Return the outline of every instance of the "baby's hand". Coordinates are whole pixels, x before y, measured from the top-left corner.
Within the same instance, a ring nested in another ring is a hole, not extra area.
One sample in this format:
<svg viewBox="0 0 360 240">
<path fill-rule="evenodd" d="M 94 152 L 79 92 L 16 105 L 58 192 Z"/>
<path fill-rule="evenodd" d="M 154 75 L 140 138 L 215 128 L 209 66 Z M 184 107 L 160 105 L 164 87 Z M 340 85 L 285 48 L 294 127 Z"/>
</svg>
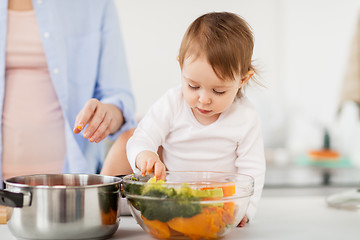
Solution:
<svg viewBox="0 0 360 240">
<path fill-rule="evenodd" d="M 165 180 L 165 166 L 157 154 L 151 151 L 143 151 L 138 154 L 138 155 L 136 159 L 136 165 L 140 170 L 142 175 L 144 176 L 147 174 L 154 172 L 155 175 L 157 179 L 161 179 Z"/>
<path fill-rule="evenodd" d="M 249 221 L 248 217 L 245 215 L 244 217 L 238 225 L 237 227 L 244 227 L 246 223 L 250 222 Z"/>
</svg>

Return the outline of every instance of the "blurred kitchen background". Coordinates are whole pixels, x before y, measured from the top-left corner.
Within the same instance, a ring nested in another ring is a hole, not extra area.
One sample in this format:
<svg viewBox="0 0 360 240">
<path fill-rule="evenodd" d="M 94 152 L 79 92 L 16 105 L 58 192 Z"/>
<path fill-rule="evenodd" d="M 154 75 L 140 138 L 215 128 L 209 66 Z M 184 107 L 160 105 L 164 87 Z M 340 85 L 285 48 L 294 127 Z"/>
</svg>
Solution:
<svg viewBox="0 0 360 240">
<path fill-rule="evenodd" d="M 267 162 L 266 187 L 296 186 L 301 187 L 324 186 L 360 186 L 360 112 L 358 106 L 360 102 L 360 36 L 360 0 L 195 0 L 183 0 L 179 1 L 169 0 L 116 0 L 127 54 L 130 75 L 137 103 L 137 117 L 141 117 L 154 102 L 168 89 L 180 83 L 180 69 L 176 59 L 181 40 L 186 29 L 193 20 L 204 13 L 212 11 L 231 11 L 245 18 L 252 27 L 255 37 L 254 62 L 260 72 L 258 78 L 266 87 L 250 86 L 247 91 L 249 97 L 256 106 L 262 119 Z M 312 160 L 309 156 L 308 152 L 324 148 L 324 141 L 334 151 L 340 154 L 336 160 Z"/>
</svg>

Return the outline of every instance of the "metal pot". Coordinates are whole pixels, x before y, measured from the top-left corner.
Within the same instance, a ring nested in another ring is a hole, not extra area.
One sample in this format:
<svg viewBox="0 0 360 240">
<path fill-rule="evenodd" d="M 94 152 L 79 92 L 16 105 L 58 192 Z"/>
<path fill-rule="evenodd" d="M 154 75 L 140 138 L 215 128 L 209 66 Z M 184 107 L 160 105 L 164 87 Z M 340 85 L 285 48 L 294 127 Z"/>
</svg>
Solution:
<svg viewBox="0 0 360 240">
<path fill-rule="evenodd" d="M 122 179 L 118 177 L 90 174 L 47 174 L 43 175 L 30 175 L 16 177 L 5 180 L 6 190 L 0 190 L 0 204 L 11 207 L 8 219 L 8 226 L 11 232 L 15 237 L 25 239 L 104 239 L 109 237 L 116 232 L 118 228 L 120 217 L 119 197 L 121 196 L 121 185 Z"/>
</svg>

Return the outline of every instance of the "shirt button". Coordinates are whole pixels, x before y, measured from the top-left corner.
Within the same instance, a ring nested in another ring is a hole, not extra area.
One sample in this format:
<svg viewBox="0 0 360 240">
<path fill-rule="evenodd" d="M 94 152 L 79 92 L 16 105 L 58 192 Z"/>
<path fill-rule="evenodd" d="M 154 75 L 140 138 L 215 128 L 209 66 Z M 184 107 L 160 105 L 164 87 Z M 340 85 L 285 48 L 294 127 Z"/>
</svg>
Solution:
<svg viewBox="0 0 360 240">
<path fill-rule="evenodd" d="M 39 4 L 39 5 L 43 3 L 43 1 L 41 0 L 37 0 L 37 4 Z"/>
<path fill-rule="evenodd" d="M 54 74 L 58 74 L 59 73 L 59 69 L 58 68 L 54 68 L 53 71 Z"/>
<path fill-rule="evenodd" d="M 50 37 L 50 33 L 48 32 L 44 32 L 43 36 L 46 38 L 49 38 Z"/>
</svg>

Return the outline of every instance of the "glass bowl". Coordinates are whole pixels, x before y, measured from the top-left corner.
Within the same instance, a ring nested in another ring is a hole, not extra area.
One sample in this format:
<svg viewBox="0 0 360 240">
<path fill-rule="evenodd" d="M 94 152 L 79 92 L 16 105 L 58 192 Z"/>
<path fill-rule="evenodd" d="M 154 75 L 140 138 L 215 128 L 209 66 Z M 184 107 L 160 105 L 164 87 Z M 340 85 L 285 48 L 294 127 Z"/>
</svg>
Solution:
<svg viewBox="0 0 360 240">
<path fill-rule="evenodd" d="M 123 191 L 128 201 L 131 213 L 141 227 L 152 236 L 159 239 L 216 239 L 224 236 L 237 226 L 245 215 L 249 204 L 250 198 L 253 194 L 254 188 L 254 179 L 250 176 L 236 173 L 214 172 L 189 172 L 167 171 L 165 181 L 160 180 L 156 181 L 155 177 L 148 175 L 144 177 L 140 175 L 128 175 L 123 178 Z"/>
</svg>

